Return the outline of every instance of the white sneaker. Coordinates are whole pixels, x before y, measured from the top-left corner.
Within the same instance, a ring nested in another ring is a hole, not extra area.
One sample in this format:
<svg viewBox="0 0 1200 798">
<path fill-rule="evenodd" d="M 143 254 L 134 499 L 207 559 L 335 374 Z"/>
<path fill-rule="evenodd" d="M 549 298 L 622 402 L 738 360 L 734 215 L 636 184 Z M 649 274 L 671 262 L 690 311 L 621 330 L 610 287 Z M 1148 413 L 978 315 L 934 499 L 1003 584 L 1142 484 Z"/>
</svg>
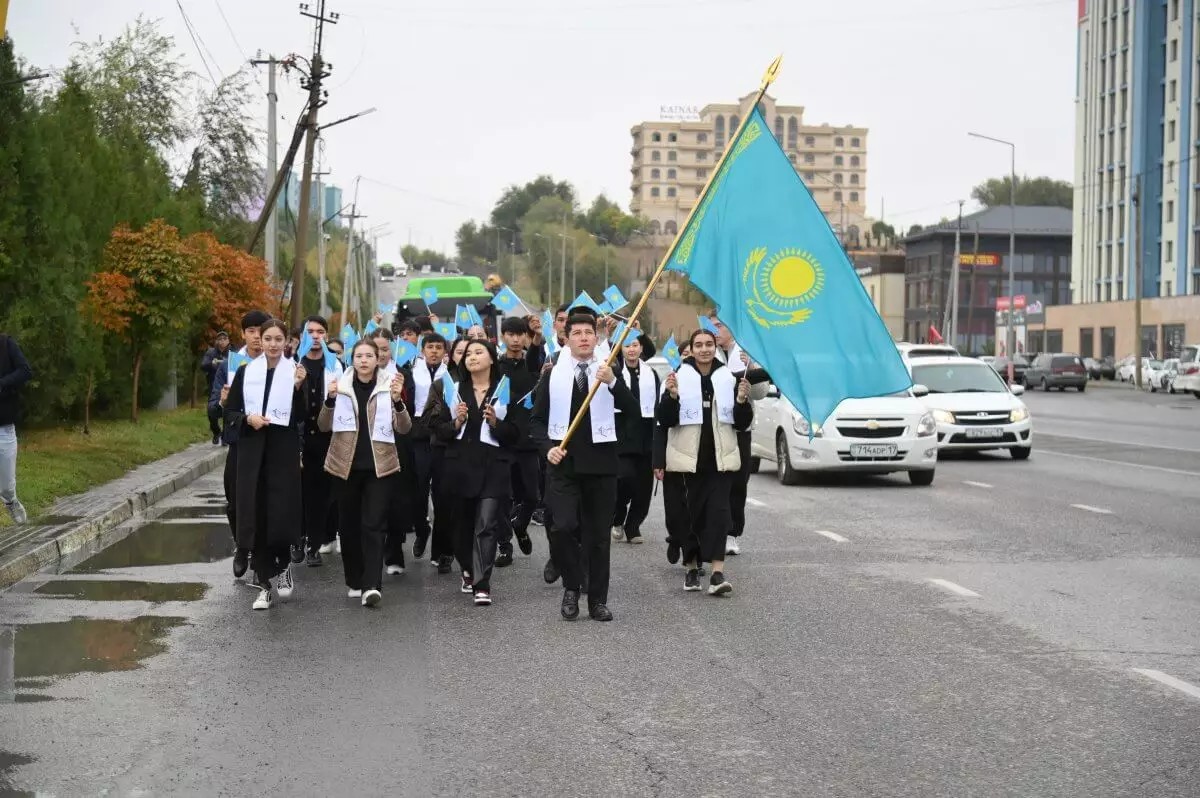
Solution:
<svg viewBox="0 0 1200 798">
<path fill-rule="evenodd" d="M 737 537 L 727 536 L 726 551 L 726 555 L 740 555 L 741 551 Z"/>
<path fill-rule="evenodd" d="M 370 589 L 363 593 L 362 598 L 362 606 L 367 607 L 376 607 L 381 601 L 382 596 L 380 590 Z"/>
<path fill-rule="evenodd" d="M 288 599 L 292 596 L 294 589 L 294 584 L 292 576 L 292 568 L 290 562 L 283 572 L 279 575 L 276 583 L 277 593 L 281 599 Z"/>
<path fill-rule="evenodd" d="M 622 525 L 612 526 L 611 536 L 613 541 L 619 541 L 623 539 L 625 535 L 625 531 Z"/>
<path fill-rule="evenodd" d="M 401 566 L 397 565 L 388 565 L 386 571 L 387 575 L 401 575 L 405 573 L 405 569 Z"/>
<path fill-rule="evenodd" d="M 268 610 L 272 607 L 273 599 L 272 591 L 270 588 L 260 589 L 259 594 L 253 603 L 252 608 L 255 610 Z"/>
<path fill-rule="evenodd" d="M 341 555 L 342 553 L 342 545 L 340 535 L 336 540 L 334 546 L 334 550 L 336 554 Z"/>
<path fill-rule="evenodd" d="M 347 593 L 348 598 L 354 599 L 363 597 L 363 590 L 349 589 Z"/>
<path fill-rule="evenodd" d="M 335 543 L 326 543 L 328 544 L 321 545 L 318 550 L 320 554 L 325 555 L 329 554 L 334 553 L 335 549 Z"/>
<path fill-rule="evenodd" d="M 14 500 L 11 504 L 5 505 L 15 525 L 25 524 L 28 520 L 27 512 L 19 500 Z"/>
</svg>

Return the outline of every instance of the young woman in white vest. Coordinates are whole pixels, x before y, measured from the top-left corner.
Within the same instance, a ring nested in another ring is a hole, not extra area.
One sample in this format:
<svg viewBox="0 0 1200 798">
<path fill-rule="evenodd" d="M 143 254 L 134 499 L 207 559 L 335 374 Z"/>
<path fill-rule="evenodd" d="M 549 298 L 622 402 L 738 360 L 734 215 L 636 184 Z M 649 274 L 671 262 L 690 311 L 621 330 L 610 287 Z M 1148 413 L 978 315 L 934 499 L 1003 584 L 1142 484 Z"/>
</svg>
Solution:
<svg viewBox="0 0 1200 798">
<path fill-rule="evenodd" d="M 708 594 L 716 596 L 728 594 L 734 588 L 724 575 L 725 539 L 731 523 L 730 500 L 734 477 L 742 467 L 736 432 L 750 428 L 753 418 L 753 407 L 749 400 L 750 385 L 716 360 L 716 338 L 710 331 L 698 330 L 690 338 L 692 357 L 665 380 L 665 392 L 659 404 L 658 420 L 667 429 L 666 470 L 683 474 L 692 524 L 682 552 L 687 571 L 684 588 L 688 592 L 701 590 L 699 567 L 704 561 L 713 563 Z"/>
<path fill-rule="evenodd" d="M 374 607 L 380 603 L 385 539 L 393 493 L 403 486 L 397 478 L 400 468 L 395 436 L 409 433 L 412 421 L 403 399 L 403 376 L 389 375 L 380 369 L 377 349 L 374 340 L 364 339 L 354 345 L 350 368 L 337 380 L 329 383 L 327 396 L 319 417 L 320 429 L 333 433 L 324 469 L 335 478 L 344 571 L 349 598 L 360 598 L 363 607 Z"/>
<path fill-rule="evenodd" d="M 225 427 L 238 430 L 236 481 L 236 534 L 238 547 L 251 551 L 251 563 L 259 593 L 252 606 L 257 610 L 270 609 L 277 590 L 279 598 L 289 598 L 293 591 L 290 548 L 300 542 L 303 528 L 301 506 L 295 495 L 301 483 L 301 443 L 299 427 L 306 414 L 305 393 L 301 390 L 307 371 L 285 356 L 289 330 L 281 321 L 271 319 L 260 327 L 263 354 L 237 369 L 225 405 Z"/>
<path fill-rule="evenodd" d="M 448 498 L 455 503 L 457 519 L 456 555 L 462 574 L 461 592 L 473 595 L 477 607 L 492 604 L 491 578 L 495 563 L 503 518 L 512 497 L 511 471 L 517 445 L 524 433 L 523 410 L 518 403 L 513 403 L 511 389 L 506 403 L 495 393 L 502 376 L 495 347 L 488 341 L 472 340 L 466 347 L 458 372 L 458 403 L 452 410 L 457 434 L 447 445 L 444 477 L 448 487 Z"/>
</svg>

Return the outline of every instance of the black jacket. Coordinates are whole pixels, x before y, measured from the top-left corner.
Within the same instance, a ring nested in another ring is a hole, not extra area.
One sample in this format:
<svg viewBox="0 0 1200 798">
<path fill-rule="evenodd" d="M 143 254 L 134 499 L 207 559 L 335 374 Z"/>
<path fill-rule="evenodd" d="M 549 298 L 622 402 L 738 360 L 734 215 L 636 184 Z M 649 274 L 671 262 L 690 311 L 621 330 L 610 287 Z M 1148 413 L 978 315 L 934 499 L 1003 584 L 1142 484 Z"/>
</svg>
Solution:
<svg viewBox="0 0 1200 798">
<path fill-rule="evenodd" d="M 15 424 L 20 410 L 19 395 L 21 387 L 33 377 L 32 368 L 14 339 L 8 335 L 0 334 L 0 426 Z"/>
<path fill-rule="evenodd" d="M 617 475 L 619 468 L 618 443 L 593 443 L 589 408 L 567 446 L 568 456 L 557 466 L 548 466 L 558 469 L 558 473 L 567 477 L 578 475 Z M 559 441 L 550 439 L 548 433 L 550 409 L 550 377 L 548 373 L 543 375 L 535 392 L 535 400 L 530 419 L 530 433 L 544 458 L 550 449 L 558 445 Z M 626 413 L 640 413 L 640 404 L 621 379 L 615 379 L 611 387 L 615 407 Z M 577 414 L 587 393 L 572 383 L 571 419 Z"/>
<path fill-rule="evenodd" d="M 640 410 L 640 381 L 648 377 L 654 381 L 656 410 L 661 387 L 661 382 L 656 372 L 649 366 L 642 363 L 631 380 L 630 391 L 639 405 L 639 411 L 632 414 L 624 412 L 617 414 L 618 441 L 619 454 L 625 456 L 648 456 L 652 453 L 654 430 L 656 423 L 655 418 L 642 418 Z M 623 357 L 613 366 L 619 381 L 625 382 L 623 374 L 627 369 Z"/>
<path fill-rule="evenodd" d="M 200 366 L 200 370 L 205 374 L 208 387 L 210 391 L 215 377 L 218 366 L 227 360 L 229 350 L 222 352 L 216 347 L 210 347 L 203 356 Z"/>
<path fill-rule="evenodd" d="M 538 382 L 538 376 L 535 372 L 531 372 L 528 358 L 517 360 L 501 356 L 499 363 L 501 373 L 510 379 L 510 388 L 511 406 L 518 406 L 529 393 L 534 390 Z M 516 445 L 517 451 L 534 452 L 538 450 L 537 445 L 528 434 L 528 425 L 526 420 L 520 439 Z M 522 415 L 527 419 L 530 411 L 522 407 Z"/>
<path fill-rule="evenodd" d="M 452 422 L 450 436 L 446 443 L 443 479 L 450 495 L 462 498 L 507 498 L 512 496 L 511 472 L 516 445 L 523 435 L 528 412 L 516 402 L 518 398 L 513 390 L 506 417 L 498 421 L 491 433 L 500 446 L 493 446 L 480 440 L 480 429 L 484 420 L 482 408 L 477 404 L 472 386 L 467 382 L 459 392 L 468 409 L 468 417 L 463 428 L 463 437 L 459 440 Z M 485 402 L 493 395 L 496 385 L 492 384 L 488 391 Z"/>
</svg>

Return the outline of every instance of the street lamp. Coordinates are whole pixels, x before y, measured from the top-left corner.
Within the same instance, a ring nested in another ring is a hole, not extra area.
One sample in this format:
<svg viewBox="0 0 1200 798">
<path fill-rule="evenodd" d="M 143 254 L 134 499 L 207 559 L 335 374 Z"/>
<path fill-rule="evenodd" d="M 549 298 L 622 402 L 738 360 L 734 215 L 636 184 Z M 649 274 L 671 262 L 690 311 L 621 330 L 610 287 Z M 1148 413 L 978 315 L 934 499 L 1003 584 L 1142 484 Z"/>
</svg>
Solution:
<svg viewBox="0 0 1200 798">
<path fill-rule="evenodd" d="M 568 241 L 572 244 L 572 296 L 579 296 L 576 292 L 577 280 L 577 271 L 578 251 L 574 238 L 563 233 L 559 233 L 558 236 L 564 240 L 564 256 Z M 560 293 L 563 293 L 562 302 L 566 303 L 568 300 L 565 294 L 565 256 L 564 258 L 564 267 L 560 276 Z"/>
<path fill-rule="evenodd" d="M 1015 332 L 1014 318 L 1015 306 L 1015 282 L 1014 278 L 1015 264 L 1015 231 L 1016 227 L 1015 206 L 1015 144 L 1005 140 L 977 133 L 969 132 L 969 136 L 1008 146 L 1011 152 L 1010 171 L 1010 209 L 1011 217 L 1010 240 L 1010 254 L 1008 266 L 1009 301 L 1006 343 L 1008 362 L 1008 381 L 1011 386 L 1014 380 Z"/>
<path fill-rule="evenodd" d="M 513 240 L 511 235 L 515 231 L 506 227 L 498 226 L 495 228 L 496 232 L 496 245 L 495 249 L 496 253 L 496 266 L 497 274 L 502 277 L 500 265 L 501 258 L 500 241 L 500 231 L 502 230 L 510 233 L 510 243 Z M 512 276 L 515 281 L 515 272 Z"/>
<path fill-rule="evenodd" d="M 548 309 L 553 301 L 552 295 L 553 275 L 553 250 L 551 240 L 539 233 L 533 233 L 534 237 L 542 239 L 546 243 L 547 257 L 547 291 L 545 297 L 545 304 Z"/>
<path fill-rule="evenodd" d="M 590 236 L 598 241 L 604 241 L 605 261 L 605 272 L 604 283 L 606 290 L 609 283 L 609 246 L 611 242 L 604 236 L 596 234 L 589 234 Z"/>
</svg>

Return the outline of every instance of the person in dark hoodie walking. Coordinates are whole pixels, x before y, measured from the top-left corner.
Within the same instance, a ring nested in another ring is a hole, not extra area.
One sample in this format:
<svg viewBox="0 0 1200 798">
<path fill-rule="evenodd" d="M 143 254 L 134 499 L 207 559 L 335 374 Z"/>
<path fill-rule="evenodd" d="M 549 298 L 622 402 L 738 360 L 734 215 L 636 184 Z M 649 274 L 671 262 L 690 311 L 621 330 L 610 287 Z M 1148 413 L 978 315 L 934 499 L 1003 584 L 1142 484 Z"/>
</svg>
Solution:
<svg viewBox="0 0 1200 798">
<path fill-rule="evenodd" d="M 226 359 L 230 344 L 229 335 L 224 330 L 217 333 L 214 346 L 208 349 L 202 358 L 200 369 L 205 375 L 208 393 L 211 397 L 212 389 L 218 368 Z M 219 445 L 221 441 L 221 425 L 222 415 L 219 407 L 209 406 L 207 414 L 213 445 Z"/>
<path fill-rule="evenodd" d="M 512 452 L 512 501 L 503 513 L 496 567 L 507 567 L 513 563 L 513 547 L 512 542 L 514 535 L 522 553 L 527 556 L 531 554 L 533 545 L 528 530 L 533 513 L 541 499 L 541 471 L 537 446 L 528 435 L 523 434 Z M 519 405 L 528 397 L 532 401 L 531 393 L 536 385 L 537 372 L 527 355 L 533 336 L 527 319 L 510 316 L 503 321 L 501 334 L 505 345 L 505 352 L 498 363 L 501 373 L 509 378 L 513 405 Z"/>
<path fill-rule="evenodd" d="M 15 426 L 20 409 L 19 396 L 22 386 L 32 378 L 32 369 L 17 343 L 11 336 L 0 334 L 0 497 L 14 523 L 23 525 L 27 520 L 27 512 L 17 496 L 16 487 L 16 461 L 18 444 Z"/>
</svg>

